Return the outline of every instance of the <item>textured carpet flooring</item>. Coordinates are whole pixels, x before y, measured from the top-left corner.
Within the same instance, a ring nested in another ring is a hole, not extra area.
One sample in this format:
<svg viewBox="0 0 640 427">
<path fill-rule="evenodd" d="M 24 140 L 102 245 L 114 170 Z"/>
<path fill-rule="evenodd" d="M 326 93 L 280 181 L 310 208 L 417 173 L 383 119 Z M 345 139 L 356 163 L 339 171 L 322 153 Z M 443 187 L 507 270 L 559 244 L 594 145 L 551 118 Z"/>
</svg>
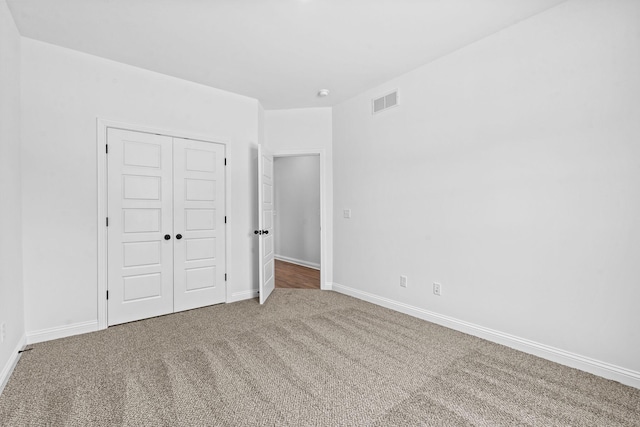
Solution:
<svg viewBox="0 0 640 427">
<path fill-rule="evenodd" d="M 412 426 L 423 425 L 446 426 L 640 426 L 640 390 L 553 363 L 330 291 L 276 289 L 265 307 L 253 300 L 205 308 L 113 327 L 104 331 L 37 344 L 22 356 L 0 400 L 0 426 L 210 426 L 219 425 Z"/>
</svg>

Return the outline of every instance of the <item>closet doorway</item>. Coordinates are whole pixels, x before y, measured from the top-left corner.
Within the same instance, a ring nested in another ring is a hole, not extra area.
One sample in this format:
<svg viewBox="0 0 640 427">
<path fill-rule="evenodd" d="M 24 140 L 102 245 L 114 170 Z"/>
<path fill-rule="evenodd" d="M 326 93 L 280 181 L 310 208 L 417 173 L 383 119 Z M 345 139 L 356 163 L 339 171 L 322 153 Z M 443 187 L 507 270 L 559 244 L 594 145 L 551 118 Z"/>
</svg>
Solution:
<svg viewBox="0 0 640 427">
<path fill-rule="evenodd" d="M 226 302 L 225 148 L 223 144 L 116 127 L 104 126 L 105 139 L 104 180 L 103 196 L 107 205 L 102 208 L 106 213 L 104 242 L 106 276 L 105 280 L 106 302 L 102 316 L 104 327 L 220 303 Z"/>
<path fill-rule="evenodd" d="M 321 199 L 320 154 L 280 156 L 274 154 L 274 219 L 275 241 L 275 288 L 320 289 L 321 252 L 321 224 L 322 214 Z"/>
</svg>

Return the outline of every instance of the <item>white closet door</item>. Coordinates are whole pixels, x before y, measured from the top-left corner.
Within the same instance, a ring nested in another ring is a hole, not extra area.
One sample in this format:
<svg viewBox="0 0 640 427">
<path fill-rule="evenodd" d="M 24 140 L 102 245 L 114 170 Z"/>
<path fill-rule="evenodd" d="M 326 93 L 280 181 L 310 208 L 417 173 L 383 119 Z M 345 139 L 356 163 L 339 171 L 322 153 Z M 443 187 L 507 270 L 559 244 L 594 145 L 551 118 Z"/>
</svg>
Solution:
<svg viewBox="0 0 640 427">
<path fill-rule="evenodd" d="M 173 212 L 172 141 L 170 137 L 109 128 L 107 137 L 108 149 L 108 324 L 112 325 L 170 313 L 173 311 Z"/>
<path fill-rule="evenodd" d="M 225 154 L 223 145 L 198 141 L 173 138 L 174 166 L 174 311 L 180 311 L 225 302 L 226 298 L 225 275 L 226 268 L 225 253 L 225 172 L 224 162 Z"/>
</svg>

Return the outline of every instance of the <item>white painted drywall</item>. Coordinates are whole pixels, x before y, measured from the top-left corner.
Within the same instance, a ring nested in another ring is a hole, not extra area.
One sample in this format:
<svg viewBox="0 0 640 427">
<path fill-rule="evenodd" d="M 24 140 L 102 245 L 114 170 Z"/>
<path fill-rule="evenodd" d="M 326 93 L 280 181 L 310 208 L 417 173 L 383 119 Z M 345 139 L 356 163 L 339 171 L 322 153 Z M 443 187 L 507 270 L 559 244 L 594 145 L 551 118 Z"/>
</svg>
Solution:
<svg viewBox="0 0 640 427">
<path fill-rule="evenodd" d="M 319 156 L 296 156 L 292 157 L 274 157 L 274 178 L 275 236 L 275 256 L 283 259 L 309 266 L 319 268 L 321 259 L 320 252 L 320 161 Z"/>
<path fill-rule="evenodd" d="M 324 172 L 325 178 L 325 190 L 326 194 L 324 214 L 326 218 L 325 231 L 326 246 L 325 251 L 326 259 L 322 261 L 326 276 L 324 281 L 328 283 L 333 282 L 333 234 L 333 159 L 332 108 L 307 108 L 305 109 L 265 110 L 265 144 L 275 153 L 294 150 L 308 150 L 319 149 L 324 150 L 325 156 Z"/>
<path fill-rule="evenodd" d="M 20 52 L 21 44 L 19 34 L 4 0 L 0 0 L 0 324 L 5 324 L 6 334 L 4 342 L 0 343 L 0 390 L 13 360 L 17 357 L 15 352 L 24 338 L 23 288 L 22 269 L 22 247 L 20 149 Z"/>
<path fill-rule="evenodd" d="M 231 202 L 228 207 L 229 283 L 228 296 L 253 289 L 255 285 L 252 253 L 255 249 L 251 211 L 256 210 L 255 189 L 251 180 L 252 154 L 258 141 L 258 100 L 222 91 L 29 39 L 22 38 L 22 155 L 25 315 L 27 333 L 92 321 L 97 319 L 97 246 L 96 117 L 163 129 L 180 131 L 226 139 Z"/>
<path fill-rule="evenodd" d="M 640 372 L 640 154 L 640 1 L 570 1 L 379 86 L 334 107 L 334 281 L 342 285 L 629 369 Z M 398 88 L 400 106 L 372 117 L 370 99 Z M 432 294 L 433 281 L 442 283 L 442 297 Z M 399 287 L 399 275 L 408 275 L 408 288 Z M 342 209 L 352 209 L 352 219 L 343 219 Z"/>
</svg>

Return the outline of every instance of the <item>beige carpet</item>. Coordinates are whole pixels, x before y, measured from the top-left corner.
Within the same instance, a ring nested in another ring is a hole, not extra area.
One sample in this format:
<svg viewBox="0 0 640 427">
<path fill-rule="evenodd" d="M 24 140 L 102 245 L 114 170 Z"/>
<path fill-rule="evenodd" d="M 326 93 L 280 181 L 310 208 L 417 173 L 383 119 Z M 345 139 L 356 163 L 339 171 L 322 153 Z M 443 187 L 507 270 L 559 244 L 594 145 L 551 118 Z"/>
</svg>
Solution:
<svg viewBox="0 0 640 427">
<path fill-rule="evenodd" d="M 423 425 L 446 426 L 640 426 L 640 390 L 553 363 L 330 291 L 276 289 L 265 307 L 253 300 L 205 308 L 118 326 L 103 331 L 34 345 L 32 350 L 24 353 L 0 400 L 0 426 L 145 426 L 283 425 L 298 426 L 412 426 Z"/>
</svg>

